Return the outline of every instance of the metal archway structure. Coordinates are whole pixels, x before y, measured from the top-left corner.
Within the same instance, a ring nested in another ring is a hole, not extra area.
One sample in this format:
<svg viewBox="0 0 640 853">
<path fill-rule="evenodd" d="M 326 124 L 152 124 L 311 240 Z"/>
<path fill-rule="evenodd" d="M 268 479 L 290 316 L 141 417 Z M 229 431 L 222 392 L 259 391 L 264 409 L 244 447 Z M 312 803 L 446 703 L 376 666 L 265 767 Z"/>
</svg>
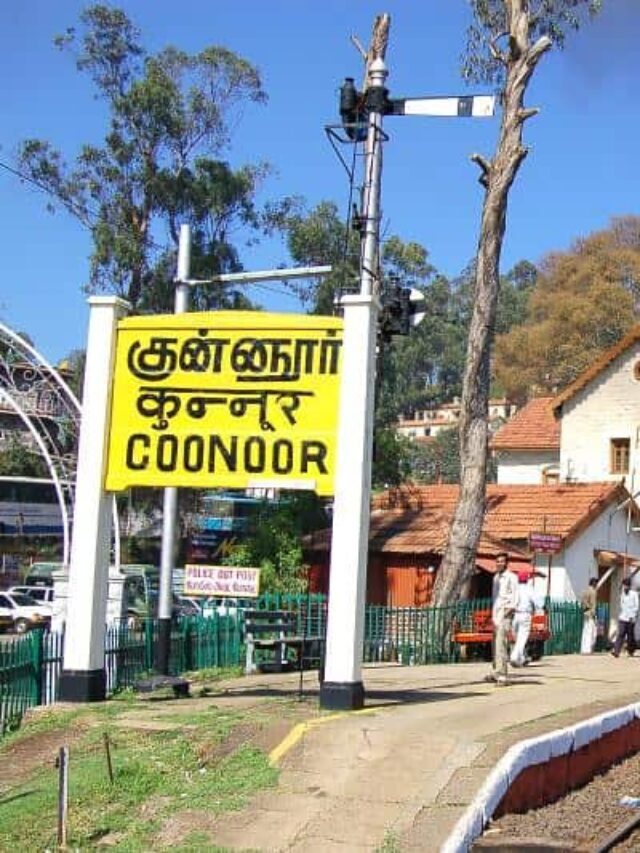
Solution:
<svg viewBox="0 0 640 853">
<path fill-rule="evenodd" d="M 4 404 L 5 412 L 12 412 L 21 422 L 21 431 L 30 436 L 30 443 L 44 460 L 57 497 L 63 523 L 63 561 L 66 566 L 69 562 L 73 514 L 78 441 L 82 411 L 80 402 L 60 373 L 31 345 L 12 329 L 0 322 L 0 408 Z M 119 526 L 114 498 L 114 532 L 116 565 L 120 564 L 120 547 Z"/>
</svg>

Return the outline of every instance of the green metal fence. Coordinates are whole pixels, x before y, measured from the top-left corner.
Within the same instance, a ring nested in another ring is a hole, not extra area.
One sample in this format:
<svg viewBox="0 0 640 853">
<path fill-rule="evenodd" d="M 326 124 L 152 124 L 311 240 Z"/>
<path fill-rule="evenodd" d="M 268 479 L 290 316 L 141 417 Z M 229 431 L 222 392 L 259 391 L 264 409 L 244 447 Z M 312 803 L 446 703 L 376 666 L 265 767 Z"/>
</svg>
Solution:
<svg viewBox="0 0 640 853">
<path fill-rule="evenodd" d="M 169 673 L 176 675 L 189 671 L 238 665 L 243 656 L 242 625 L 239 619 L 214 613 L 210 618 L 186 617 L 172 627 L 170 644 Z M 131 686 L 142 675 L 152 672 L 154 668 L 154 652 L 157 640 L 158 624 L 156 620 L 146 619 L 133 626 L 124 621 L 108 627 L 105 644 L 105 665 L 107 677 L 107 691 L 111 693 Z"/>
<path fill-rule="evenodd" d="M 433 663 L 451 662 L 457 659 L 457 650 L 451 640 L 451 626 L 469 607 L 470 603 L 466 602 L 451 607 L 439 608 L 423 608 L 371 606 L 367 607 L 365 615 L 365 624 L 363 658 L 364 662 L 392 661 L 407 665 Z"/>
<path fill-rule="evenodd" d="M 488 600 L 464 601 L 447 608 L 395 608 L 371 605 L 366 608 L 363 650 L 363 662 L 391 661 L 406 665 L 451 662 L 458 660 L 459 652 L 451 638 L 454 626 L 470 623 L 474 612 L 491 607 Z M 63 637 L 59 634 L 36 631 L 24 636 L 0 641 L 0 735 L 18 723 L 27 708 L 56 701 L 62 658 Z M 194 617 L 184 618 L 174 626 L 171 636 L 170 673 L 175 674 L 204 669 L 242 665 L 245 653 L 241 612 L 240 607 L 236 616 L 216 614 L 209 618 Z M 145 620 L 134 627 L 125 622 L 108 627 L 105 643 L 105 666 L 108 693 L 112 693 L 132 685 L 140 676 L 153 671 L 157 629 L 156 620 Z M 270 610 L 279 609 L 297 614 L 297 634 L 317 638 L 326 634 L 327 600 L 325 595 L 265 595 L 249 603 L 252 608 Z M 583 615 L 578 603 L 548 602 L 548 608 L 552 637 L 545 645 L 545 654 L 568 654 L 579 652 Z"/>
<path fill-rule="evenodd" d="M 578 602 L 563 602 L 549 601 L 547 608 L 551 637 L 545 644 L 545 654 L 551 655 L 568 654 L 579 652 L 580 648 L 583 620 L 582 608 Z"/>
</svg>

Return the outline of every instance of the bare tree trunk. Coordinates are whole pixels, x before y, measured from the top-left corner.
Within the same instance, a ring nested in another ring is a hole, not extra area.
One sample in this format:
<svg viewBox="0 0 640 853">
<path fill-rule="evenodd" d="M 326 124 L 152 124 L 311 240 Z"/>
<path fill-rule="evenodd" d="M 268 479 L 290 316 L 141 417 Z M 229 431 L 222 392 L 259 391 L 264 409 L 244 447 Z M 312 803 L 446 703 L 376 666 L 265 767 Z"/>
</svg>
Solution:
<svg viewBox="0 0 640 853">
<path fill-rule="evenodd" d="M 369 74 L 372 62 L 379 57 L 384 61 L 388 44 L 390 25 L 390 15 L 387 13 L 383 13 L 375 17 L 369 47 L 366 51 L 359 40 L 355 35 L 351 35 L 351 40 L 360 53 L 363 59 L 365 67 L 362 87 L 363 93 L 368 88 L 369 82 Z"/>
<path fill-rule="evenodd" d="M 452 522 L 446 551 L 436 581 L 435 600 L 438 605 L 453 603 L 459 598 L 462 587 L 468 582 L 474 570 L 476 549 L 484 520 L 488 447 L 488 405 L 490 382 L 490 359 L 499 289 L 499 265 L 505 226 L 509 191 L 528 150 L 522 144 L 523 125 L 526 119 L 536 114 L 537 110 L 524 108 L 523 103 L 527 86 L 540 58 L 552 44 L 545 36 L 532 45 L 529 36 L 530 14 L 526 0 L 504 0 L 509 28 L 507 49 L 501 53 L 494 42 L 493 53 L 504 63 L 506 71 L 501 128 L 494 159 L 489 162 L 479 155 L 471 157 L 483 171 L 480 180 L 486 189 L 482 213 L 474 285 L 474 306 L 470 326 L 463 383 L 459 429 L 461 474 L 459 498 Z"/>
</svg>

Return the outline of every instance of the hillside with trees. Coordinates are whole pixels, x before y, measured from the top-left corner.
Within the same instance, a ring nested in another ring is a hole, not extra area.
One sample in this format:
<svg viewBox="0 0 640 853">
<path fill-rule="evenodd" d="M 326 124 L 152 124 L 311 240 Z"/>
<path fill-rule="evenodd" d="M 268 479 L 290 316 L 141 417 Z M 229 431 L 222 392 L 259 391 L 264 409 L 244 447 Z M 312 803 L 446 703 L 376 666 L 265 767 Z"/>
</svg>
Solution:
<svg viewBox="0 0 640 853">
<path fill-rule="evenodd" d="M 496 387 L 516 401 L 522 402 L 531 396 L 556 393 L 569 383 L 595 359 L 599 353 L 617 342 L 640 317 L 640 216 L 627 216 L 614 219 L 608 228 L 580 238 L 565 252 L 553 252 L 542 259 L 536 284 L 528 296 L 522 320 L 496 339 L 494 369 Z"/>
</svg>

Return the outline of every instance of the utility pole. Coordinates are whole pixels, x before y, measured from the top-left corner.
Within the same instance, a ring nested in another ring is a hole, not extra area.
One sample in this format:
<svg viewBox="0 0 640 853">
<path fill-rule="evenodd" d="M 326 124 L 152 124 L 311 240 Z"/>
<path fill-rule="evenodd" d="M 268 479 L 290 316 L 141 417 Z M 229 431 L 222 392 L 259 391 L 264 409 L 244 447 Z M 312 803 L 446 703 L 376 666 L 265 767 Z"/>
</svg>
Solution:
<svg viewBox="0 0 640 853">
<path fill-rule="evenodd" d="M 364 706 L 364 692 L 361 671 L 369 528 L 377 319 L 380 306 L 378 295 L 380 200 L 382 161 L 384 85 L 388 72 L 382 59 L 376 57 L 370 65 L 367 98 L 370 105 L 364 161 L 365 179 L 362 216 L 363 230 L 360 271 L 360 292 L 358 296 L 344 296 L 341 302 L 344 312 L 343 367 L 340 402 L 336 478 L 331 551 L 330 586 L 324 677 L 320 692 L 320 703 L 323 708 L 354 710 Z"/>
<path fill-rule="evenodd" d="M 163 497 L 163 518 L 160 569 L 160 581 L 158 611 L 158 639 L 155 660 L 156 669 L 160 675 L 169 676 L 169 667 L 171 636 L 172 604 L 172 580 L 175 557 L 176 530 L 178 519 L 178 489 L 174 487 L 165 487 Z M 174 314 L 187 313 L 189 306 L 189 286 L 191 243 L 191 233 L 189 224 L 182 224 L 180 230 L 176 276 L 175 281 Z"/>
</svg>

